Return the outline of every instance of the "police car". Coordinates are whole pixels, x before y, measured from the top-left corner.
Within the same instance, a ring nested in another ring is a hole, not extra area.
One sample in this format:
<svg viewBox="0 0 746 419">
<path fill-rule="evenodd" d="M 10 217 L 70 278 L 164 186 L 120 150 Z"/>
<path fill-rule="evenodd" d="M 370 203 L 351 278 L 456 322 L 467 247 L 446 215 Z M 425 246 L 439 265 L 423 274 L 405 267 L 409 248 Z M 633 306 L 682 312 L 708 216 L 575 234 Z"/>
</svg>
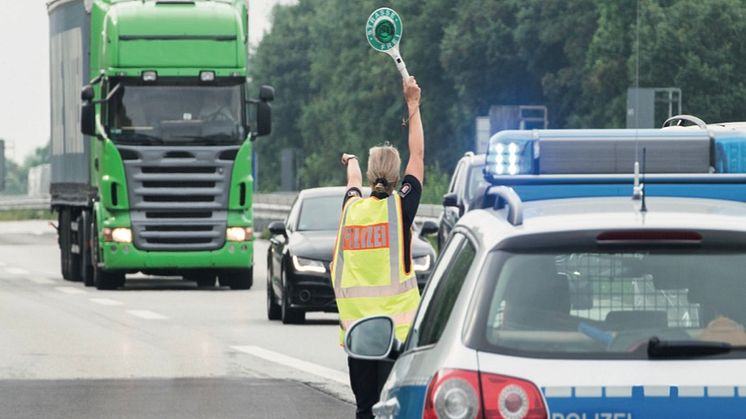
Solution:
<svg viewBox="0 0 746 419">
<path fill-rule="evenodd" d="M 746 203 L 746 169 L 741 162 L 746 146 L 746 134 L 731 130 L 723 136 L 705 126 L 699 129 L 502 131 L 491 139 L 484 175 L 490 184 L 481 208 L 461 218 L 435 267 L 407 341 L 402 345 L 392 338 L 392 320 L 384 317 L 366 318 L 349 329 L 344 346 L 351 356 L 368 359 L 398 358 L 374 411 L 381 418 L 512 418 L 597 419 L 728 417 L 746 417 Z M 632 174 L 637 162 L 640 175 Z"/>
</svg>

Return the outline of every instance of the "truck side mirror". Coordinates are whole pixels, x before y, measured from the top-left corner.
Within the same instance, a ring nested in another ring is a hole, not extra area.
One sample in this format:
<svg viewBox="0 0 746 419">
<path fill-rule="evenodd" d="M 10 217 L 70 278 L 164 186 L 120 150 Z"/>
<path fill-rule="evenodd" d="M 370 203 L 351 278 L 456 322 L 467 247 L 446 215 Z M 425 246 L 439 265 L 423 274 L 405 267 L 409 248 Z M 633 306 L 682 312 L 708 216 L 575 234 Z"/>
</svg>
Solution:
<svg viewBox="0 0 746 419">
<path fill-rule="evenodd" d="M 85 85 L 81 91 L 81 98 L 82 100 L 80 122 L 81 132 L 85 135 L 92 136 L 96 136 L 95 123 L 95 105 L 93 102 L 95 95 L 93 87 L 90 85 Z"/>
<path fill-rule="evenodd" d="M 94 88 L 90 85 L 85 85 L 81 90 L 81 98 L 83 102 L 90 101 L 94 99 L 95 95 Z"/>
<path fill-rule="evenodd" d="M 259 97 L 261 101 L 268 102 L 273 101 L 274 97 L 274 89 L 272 86 L 266 85 L 261 85 L 260 90 Z"/>
<path fill-rule="evenodd" d="M 271 105 L 268 103 L 274 99 L 274 87 L 267 85 L 263 85 L 260 87 L 259 100 L 257 103 L 257 111 L 256 115 L 257 119 L 257 131 L 253 134 L 256 137 L 267 135 L 271 133 Z"/>
</svg>

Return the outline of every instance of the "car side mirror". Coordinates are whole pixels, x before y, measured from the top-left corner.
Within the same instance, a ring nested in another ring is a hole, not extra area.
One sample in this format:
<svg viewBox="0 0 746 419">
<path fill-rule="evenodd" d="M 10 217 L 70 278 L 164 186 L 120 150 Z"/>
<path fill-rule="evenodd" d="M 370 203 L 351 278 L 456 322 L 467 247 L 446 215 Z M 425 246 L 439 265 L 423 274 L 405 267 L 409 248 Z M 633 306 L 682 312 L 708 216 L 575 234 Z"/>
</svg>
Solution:
<svg viewBox="0 0 746 419">
<path fill-rule="evenodd" d="M 95 94 L 93 87 L 90 85 L 85 85 L 81 91 L 81 97 L 82 101 L 80 119 L 81 132 L 85 135 L 92 136 L 96 136 L 95 117 L 95 105 L 93 101 Z"/>
<path fill-rule="evenodd" d="M 439 228 L 438 224 L 430 220 L 427 220 L 423 222 L 422 227 L 420 231 L 420 235 L 422 236 L 426 236 L 434 234 L 438 232 Z"/>
<path fill-rule="evenodd" d="M 272 235 L 281 235 L 285 236 L 287 235 L 287 231 L 284 222 L 280 221 L 274 221 L 269 224 L 268 229 Z"/>
<path fill-rule="evenodd" d="M 454 192 L 450 192 L 452 193 L 448 193 L 443 196 L 443 206 L 446 207 L 457 207 L 459 206 L 458 201 L 458 197 L 456 193 Z"/>
<path fill-rule="evenodd" d="M 393 320 L 389 317 L 385 316 L 371 316 L 363 319 L 353 324 L 345 334 L 344 343 L 344 347 L 349 356 L 357 359 L 368 360 L 380 360 L 397 357 L 401 351 L 402 344 L 395 337 L 395 329 Z"/>
</svg>

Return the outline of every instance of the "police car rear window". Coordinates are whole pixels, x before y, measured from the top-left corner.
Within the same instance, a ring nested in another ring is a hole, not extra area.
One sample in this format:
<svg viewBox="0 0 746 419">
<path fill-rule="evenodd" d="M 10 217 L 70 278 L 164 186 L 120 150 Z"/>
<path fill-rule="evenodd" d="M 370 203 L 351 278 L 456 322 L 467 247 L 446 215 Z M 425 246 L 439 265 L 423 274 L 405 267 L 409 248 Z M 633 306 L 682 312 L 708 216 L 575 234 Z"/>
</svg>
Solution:
<svg viewBox="0 0 746 419">
<path fill-rule="evenodd" d="M 585 358 L 648 358 L 647 346 L 653 337 L 666 341 L 721 342 L 742 346 L 746 344 L 746 302 L 746 255 L 738 252 L 664 251 L 645 252 L 495 253 L 493 259 L 482 272 L 487 289 L 479 305 L 480 319 L 475 323 L 477 347 L 483 350 L 527 356 Z M 746 351 L 733 351 L 727 357 L 745 357 Z"/>
</svg>

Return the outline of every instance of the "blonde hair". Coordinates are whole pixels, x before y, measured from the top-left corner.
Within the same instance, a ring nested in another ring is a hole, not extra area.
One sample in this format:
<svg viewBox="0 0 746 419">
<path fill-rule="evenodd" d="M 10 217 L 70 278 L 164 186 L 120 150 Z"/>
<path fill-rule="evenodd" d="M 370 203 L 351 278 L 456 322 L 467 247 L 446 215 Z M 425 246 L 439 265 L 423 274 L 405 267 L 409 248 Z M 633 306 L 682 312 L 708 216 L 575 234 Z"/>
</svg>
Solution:
<svg viewBox="0 0 746 419">
<path fill-rule="evenodd" d="M 387 144 L 380 146 L 372 147 L 369 151 L 367 174 L 368 181 L 371 187 L 374 192 L 391 194 L 399 181 L 399 173 L 401 162 L 398 150 L 394 147 Z"/>
</svg>

